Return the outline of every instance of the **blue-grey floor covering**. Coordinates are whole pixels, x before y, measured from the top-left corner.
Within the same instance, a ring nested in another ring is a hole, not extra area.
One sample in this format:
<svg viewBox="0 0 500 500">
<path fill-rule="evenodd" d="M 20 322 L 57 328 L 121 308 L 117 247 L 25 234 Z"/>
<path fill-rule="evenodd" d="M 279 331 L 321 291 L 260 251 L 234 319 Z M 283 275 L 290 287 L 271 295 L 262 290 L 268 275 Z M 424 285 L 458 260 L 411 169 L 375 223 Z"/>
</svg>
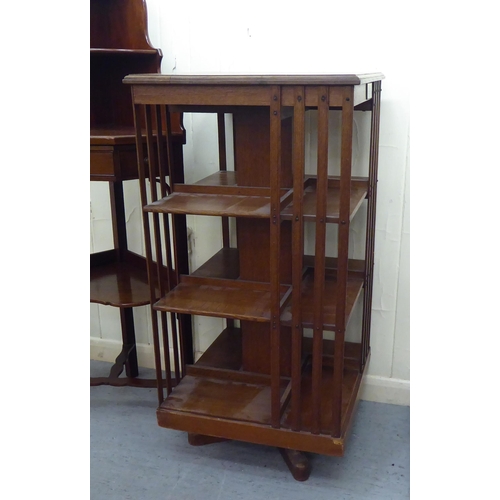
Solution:
<svg viewBox="0 0 500 500">
<path fill-rule="evenodd" d="M 310 454 L 312 470 L 309 480 L 300 483 L 294 480 L 277 449 L 268 447 L 233 441 L 195 447 L 188 445 L 186 433 L 158 427 L 156 420 L 157 395 L 155 389 L 100 387 L 90 387 L 90 500 L 171 500 L 231 500 L 236 499 L 261 500 L 315 500 L 408 499 L 410 478 L 409 407 L 360 401 L 345 456 L 338 458 Z M 91 376 L 106 376 L 111 364 L 91 360 Z M 152 370 L 141 370 L 143 376 L 152 376 Z"/>
</svg>

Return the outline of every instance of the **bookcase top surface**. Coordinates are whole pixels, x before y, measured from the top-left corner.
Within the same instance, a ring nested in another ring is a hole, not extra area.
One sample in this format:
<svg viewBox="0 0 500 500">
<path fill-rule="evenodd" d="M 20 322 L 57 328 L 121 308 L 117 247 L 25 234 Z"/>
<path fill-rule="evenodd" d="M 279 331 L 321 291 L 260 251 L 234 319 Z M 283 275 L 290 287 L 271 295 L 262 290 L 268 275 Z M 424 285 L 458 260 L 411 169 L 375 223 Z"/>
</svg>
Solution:
<svg viewBox="0 0 500 500">
<path fill-rule="evenodd" d="M 273 74 L 266 75 L 246 74 L 193 74 L 177 75 L 155 74 L 135 74 L 126 76 L 123 81 L 128 84 L 137 85 L 145 84 L 146 85 L 187 85 L 191 84 L 196 85 L 357 85 L 364 84 L 384 79 L 383 73 L 365 73 L 363 74 L 325 74 L 295 75 Z"/>
</svg>

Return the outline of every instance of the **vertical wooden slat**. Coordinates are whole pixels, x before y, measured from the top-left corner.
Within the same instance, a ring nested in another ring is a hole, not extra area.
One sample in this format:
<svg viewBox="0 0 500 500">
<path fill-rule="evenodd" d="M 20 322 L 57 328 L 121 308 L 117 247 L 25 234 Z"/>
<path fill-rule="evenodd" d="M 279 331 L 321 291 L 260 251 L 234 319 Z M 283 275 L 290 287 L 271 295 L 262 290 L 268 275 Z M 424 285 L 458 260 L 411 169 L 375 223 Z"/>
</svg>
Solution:
<svg viewBox="0 0 500 500">
<path fill-rule="evenodd" d="M 226 144 L 226 140 L 225 117 L 224 113 L 219 112 L 217 115 L 218 139 L 219 165 L 219 171 L 227 171 Z M 224 248 L 229 248 L 230 246 L 229 217 L 221 217 L 222 227 L 222 239 Z M 231 319 L 226 319 L 226 324 L 228 328 L 234 327 L 235 322 Z"/>
<path fill-rule="evenodd" d="M 156 174 L 158 171 L 157 162 L 158 160 L 154 145 L 153 128 L 153 120 L 155 123 L 157 114 L 155 106 L 146 106 L 145 118 L 146 120 L 146 135 L 147 153 L 149 168 L 150 197 L 152 202 L 158 200 L 156 180 Z M 153 232 L 156 257 L 156 264 L 157 279 L 159 284 L 160 294 L 162 297 L 165 292 L 161 270 L 163 262 L 160 235 L 159 215 L 156 213 L 152 213 L 153 223 Z"/>
<path fill-rule="evenodd" d="M 227 171 L 226 146 L 226 135 L 224 113 L 217 113 L 218 139 L 219 165 L 219 171 Z M 222 217 L 222 223 L 223 245 L 226 249 L 230 247 L 229 225 L 229 221 L 228 217 Z"/>
<path fill-rule="evenodd" d="M 150 305 L 151 311 L 153 340 L 158 401 L 160 405 L 163 401 L 163 382 L 160 353 L 158 318 L 157 314 L 153 307 L 156 298 L 156 294 L 154 282 L 154 269 L 151 264 L 152 260 L 151 235 L 149 221 L 149 217 L 147 213 L 142 212 L 143 227 L 145 239 L 145 246 L 147 267 L 150 295 Z M 142 137 L 142 130 L 143 114 L 141 106 L 134 104 L 133 109 L 136 143 L 137 160 L 139 176 L 139 187 L 142 207 L 147 204 L 146 173 Z M 167 396 L 169 390 L 167 386 Z"/>
<path fill-rule="evenodd" d="M 301 312 L 302 274 L 304 246 L 304 235 L 303 206 L 305 145 L 305 93 L 303 87 L 294 87 L 294 96 L 293 137 L 292 155 L 293 183 L 292 263 L 292 327 L 291 394 L 292 430 L 300 431 L 301 421 L 301 399 L 302 337 L 303 333 Z"/>
<path fill-rule="evenodd" d="M 226 147 L 225 126 L 225 122 L 224 113 L 220 112 L 222 113 L 217 113 L 218 138 L 219 165 L 219 169 L 222 171 L 227 171 Z"/>
<path fill-rule="evenodd" d="M 163 130 L 164 123 L 166 127 L 166 115 L 167 111 L 165 106 L 156 105 L 156 120 L 157 140 L 158 170 L 157 174 L 160 187 L 160 197 L 162 198 L 166 196 L 169 189 L 167 189 L 166 176 L 168 175 L 167 142 L 166 131 Z"/>
<path fill-rule="evenodd" d="M 174 174 L 173 170 L 174 166 L 173 157 L 172 132 L 171 114 L 167 105 L 165 112 L 166 151 L 167 153 L 167 164 L 170 187 L 171 192 L 175 191 L 174 190 Z"/>
<path fill-rule="evenodd" d="M 162 133 L 159 142 L 162 146 L 165 145 L 165 148 L 159 146 L 159 163 L 160 193 L 161 198 L 165 198 L 169 193 L 170 189 L 167 184 L 165 178 L 169 173 L 169 166 L 170 162 L 167 142 L 168 140 L 168 131 L 165 131 L 165 139 Z M 168 271 L 166 278 L 168 291 L 172 290 L 172 286 L 170 272 L 172 269 L 172 263 L 169 220 L 169 214 L 163 214 L 164 239 L 164 243 L 166 258 L 166 263 Z M 166 106 L 162 106 L 160 119 L 162 124 L 163 123 L 167 124 L 167 117 L 168 110 Z M 161 123 L 159 126 L 161 131 Z"/>
<path fill-rule="evenodd" d="M 318 87 L 318 139 L 317 162 L 316 214 L 315 256 L 314 279 L 314 307 L 312 373 L 312 410 L 313 414 L 312 427 L 312 433 L 317 434 L 321 432 L 321 401 L 323 342 L 323 311 L 325 280 L 325 255 L 326 233 L 326 218 L 328 174 L 328 130 L 329 96 L 327 87 Z"/>
<path fill-rule="evenodd" d="M 340 203 L 339 212 L 338 247 L 337 294 L 335 330 L 335 344 L 333 381 L 332 432 L 333 437 L 340 437 L 341 429 L 342 392 L 344 360 L 344 346 L 346 322 L 346 300 L 348 269 L 348 255 L 349 239 L 350 205 L 351 174 L 352 152 L 353 112 L 353 87 L 346 87 L 344 93 L 342 110 L 340 185 L 339 190 Z"/>
<path fill-rule="evenodd" d="M 281 90 L 279 86 L 271 86 L 270 118 L 270 178 L 271 200 L 270 241 L 270 280 L 271 302 L 270 343 L 270 356 L 271 364 L 270 368 L 271 382 L 271 425 L 278 429 L 280 424 L 280 231 L 280 189 L 281 167 Z"/>
<path fill-rule="evenodd" d="M 187 222 L 186 215 L 175 214 L 171 216 L 174 239 L 176 279 L 181 274 L 189 274 Z M 191 315 L 185 314 L 177 314 L 179 326 L 180 344 L 180 350 L 182 373 L 185 374 L 185 365 L 194 363 L 192 328 L 192 320 Z M 171 172 L 172 178 L 171 183 L 174 189 L 176 183 L 184 183 L 184 165 L 182 148 L 182 144 L 178 141 L 170 141 L 172 146 L 171 151 Z M 169 131 L 173 129 L 169 124 Z"/>
</svg>

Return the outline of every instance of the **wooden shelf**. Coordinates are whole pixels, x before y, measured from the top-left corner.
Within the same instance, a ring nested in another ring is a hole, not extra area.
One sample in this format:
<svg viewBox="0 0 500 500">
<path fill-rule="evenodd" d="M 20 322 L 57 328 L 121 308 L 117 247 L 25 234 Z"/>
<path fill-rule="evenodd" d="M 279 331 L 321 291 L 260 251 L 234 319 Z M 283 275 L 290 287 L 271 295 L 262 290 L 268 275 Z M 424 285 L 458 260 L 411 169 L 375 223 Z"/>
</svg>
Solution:
<svg viewBox="0 0 500 500">
<path fill-rule="evenodd" d="M 269 284 L 239 280 L 239 254 L 237 248 L 223 248 L 189 276 L 182 276 L 180 284 L 155 304 L 155 309 L 188 314 L 199 314 L 203 316 L 217 316 L 236 319 L 252 319 L 256 321 L 269 321 L 270 315 L 269 303 L 270 299 Z M 335 329 L 335 306 L 337 298 L 337 287 L 335 273 L 336 259 L 327 258 L 327 273 L 325 277 L 324 312 L 324 330 L 331 330 Z M 307 328 L 313 327 L 314 280 L 313 257 L 305 255 L 304 262 L 309 268 L 305 271 L 302 287 L 302 315 L 303 325 Z M 363 287 L 363 260 L 349 260 L 349 278 L 347 284 L 346 318 L 348 322 Z M 281 319 L 283 325 L 291 326 L 291 299 L 288 300 L 284 307 Z M 287 287 L 284 285 L 281 296 L 283 297 Z"/>
<path fill-rule="evenodd" d="M 227 216 L 239 217 L 266 218 L 270 218 L 270 197 L 250 196 L 209 194 L 174 193 L 167 197 L 144 207 L 145 212 L 153 212 L 192 215 Z"/>
<path fill-rule="evenodd" d="M 344 369 L 342 388 L 342 404 L 341 415 L 343 434 L 345 433 L 349 415 L 352 409 L 358 388 L 361 381 L 362 374 L 356 369 Z M 320 434 L 327 435 L 331 435 L 332 401 L 331 394 L 333 385 L 333 367 L 329 366 L 323 365 L 322 370 L 321 393 L 321 426 Z M 312 427 L 312 395 L 311 391 L 312 381 L 311 365 L 309 365 L 303 370 L 301 381 L 301 432 L 310 432 Z M 291 416 L 290 405 L 285 411 L 281 422 L 284 428 L 291 428 Z"/>
<path fill-rule="evenodd" d="M 340 193 L 338 180 L 332 177 L 329 182 L 327 194 L 327 210 L 326 223 L 339 223 Z M 315 221 L 316 205 L 316 179 L 310 178 L 305 182 L 308 184 L 304 190 L 303 209 L 303 217 L 305 221 Z M 352 183 L 351 187 L 350 208 L 350 221 L 352 219 L 366 197 L 368 192 L 368 180 L 359 180 Z M 293 203 L 291 203 L 281 212 L 282 219 L 288 220 L 292 220 L 293 212 Z"/>
<path fill-rule="evenodd" d="M 219 317 L 260 322 L 270 322 L 270 310 L 271 296 L 268 283 L 252 282 L 248 281 L 205 278 L 199 278 L 192 276 L 181 276 L 181 282 L 171 291 L 154 305 L 154 310 L 187 314 Z M 281 291 L 281 297 L 285 296 L 285 291 Z"/>
<path fill-rule="evenodd" d="M 199 215 L 226 216 L 260 218 L 270 218 L 270 189 L 238 185 L 238 173 L 230 171 L 218 171 L 193 184 L 174 184 L 173 193 L 165 198 L 154 202 L 144 207 L 145 212 Z"/>
<path fill-rule="evenodd" d="M 270 192 L 268 188 L 256 188 L 239 185 L 237 172 L 227 171 L 219 171 L 191 185 L 181 184 L 175 185 L 174 191 L 170 196 L 146 206 L 144 210 L 148 212 L 159 212 L 181 214 L 266 218 L 270 218 Z M 327 223 L 335 223 L 339 222 L 340 193 L 338 180 L 332 177 L 329 182 L 327 197 Z M 305 180 L 306 186 L 304 193 L 304 221 L 315 221 L 316 201 L 316 179 L 310 177 Z M 368 192 L 368 181 L 364 179 L 352 182 L 350 205 L 350 219 L 352 219 L 366 197 Z M 282 219 L 291 220 L 293 216 L 293 203 L 289 203 L 281 213 Z M 282 189 L 282 198 L 288 195 L 291 199 L 292 190 Z"/>
<path fill-rule="evenodd" d="M 335 329 L 336 321 L 336 312 L 337 292 L 336 279 L 334 275 L 330 274 L 325 274 L 325 288 L 323 298 L 323 329 L 331 331 Z M 302 298 L 301 305 L 302 323 L 304 327 L 313 327 L 314 318 L 314 271 L 311 267 L 307 272 L 302 283 Z M 347 323 L 363 287 L 364 281 L 357 273 L 350 273 L 347 283 L 346 318 Z M 292 310 L 291 299 L 285 306 L 281 316 L 282 324 L 290 326 L 292 318 Z"/>
<path fill-rule="evenodd" d="M 137 255 L 133 260 L 129 260 L 124 262 L 112 261 L 104 262 L 100 264 L 92 264 L 92 260 L 96 261 L 99 257 L 98 253 L 91 256 L 90 279 L 90 302 L 98 303 L 118 307 L 131 307 L 145 305 L 150 303 L 150 292 L 146 264 L 146 260 Z M 104 252 L 100 255 L 110 255 L 115 252 Z"/>
<path fill-rule="evenodd" d="M 203 418 L 210 418 L 225 419 L 269 425 L 271 417 L 270 407 L 269 403 L 271 390 L 268 377 L 263 376 L 249 375 L 246 381 L 242 381 L 243 376 L 240 381 L 230 380 L 214 376 L 191 375 L 187 374 L 181 381 L 178 386 L 174 388 L 171 394 L 161 405 L 158 411 L 159 424 L 162 425 L 160 416 L 173 412 L 178 412 L 194 416 L 199 415 Z M 284 379 L 281 384 L 281 394 L 283 393 L 288 382 Z M 224 371 L 220 375 L 225 376 Z"/>
<path fill-rule="evenodd" d="M 331 455 L 342 456 L 347 431 L 355 405 L 357 395 L 363 374 L 357 369 L 351 368 L 349 362 L 351 356 L 359 364 L 360 344 L 346 343 L 346 363 L 343 376 L 341 417 L 342 431 L 340 438 L 332 439 L 331 431 L 333 372 L 332 357 L 334 350 L 333 341 L 324 341 L 325 361 L 322 368 L 320 430 L 319 434 L 312 434 L 312 372 L 310 364 L 306 364 L 301 377 L 301 431 L 291 431 L 291 406 L 286 394 L 291 380 L 284 377 L 280 379 L 279 390 L 280 398 L 284 405 L 279 429 L 271 428 L 270 385 L 270 376 L 244 372 L 239 369 L 240 338 L 239 329 L 227 328 L 216 340 L 195 365 L 188 366 L 186 375 L 157 409 L 158 424 L 163 427 L 200 434 L 284 447 L 293 436 L 295 448 L 306 451 L 320 452 Z M 304 339 L 304 346 L 307 353 L 309 339 Z M 224 431 L 220 430 L 224 421 Z"/>
</svg>

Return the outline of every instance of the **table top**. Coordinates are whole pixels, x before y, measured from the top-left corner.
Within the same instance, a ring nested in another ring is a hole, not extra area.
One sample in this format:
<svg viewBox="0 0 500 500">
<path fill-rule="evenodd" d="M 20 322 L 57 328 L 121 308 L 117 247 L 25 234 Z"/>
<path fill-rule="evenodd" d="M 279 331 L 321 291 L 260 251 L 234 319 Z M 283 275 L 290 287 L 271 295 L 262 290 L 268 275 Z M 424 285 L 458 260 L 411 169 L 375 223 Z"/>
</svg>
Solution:
<svg viewBox="0 0 500 500">
<path fill-rule="evenodd" d="M 123 82 L 127 84 L 136 85 L 359 85 L 382 80 L 385 76 L 381 73 L 366 73 L 364 74 L 325 74 L 295 75 L 271 74 L 267 75 L 239 74 L 194 74 L 176 75 L 154 74 L 139 74 L 129 75 L 124 78 Z"/>
</svg>

